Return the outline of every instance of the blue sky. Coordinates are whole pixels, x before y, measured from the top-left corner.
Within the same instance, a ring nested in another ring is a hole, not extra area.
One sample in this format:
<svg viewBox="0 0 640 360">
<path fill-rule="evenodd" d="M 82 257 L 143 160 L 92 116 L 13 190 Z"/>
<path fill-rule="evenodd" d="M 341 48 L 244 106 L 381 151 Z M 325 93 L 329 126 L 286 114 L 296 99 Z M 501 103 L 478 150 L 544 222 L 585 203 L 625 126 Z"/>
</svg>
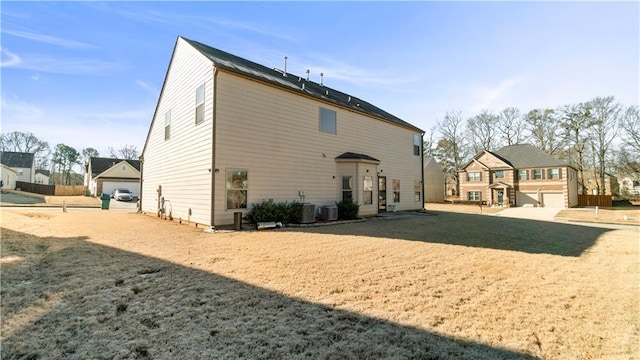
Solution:
<svg viewBox="0 0 640 360">
<path fill-rule="evenodd" d="M 283 67 L 283 56 L 288 56 L 287 72 L 302 75 L 310 68 L 312 80 L 319 82 L 322 71 L 325 85 L 361 98 L 427 131 L 449 111 L 461 111 L 466 118 L 486 108 L 497 112 L 510 105 L 523 111 L 588 101 L 597 96 L 614 96 L 623 106 L 639 104 L 640 25 L 640 3 L 632 2 L 125 2 L 5 2 L 0 3 L 2 63 L 1 72 L 2 111 L 1 130 L 5 133 L 14 131 L 31 132 L 53 146 L 61 142 L 80 150 L 91 146 L 107 157 L 109 146 L 118 149 L 127 144 L 142 149 L 177 36 L 183 36 L 270 67 Z"/>
</svg>

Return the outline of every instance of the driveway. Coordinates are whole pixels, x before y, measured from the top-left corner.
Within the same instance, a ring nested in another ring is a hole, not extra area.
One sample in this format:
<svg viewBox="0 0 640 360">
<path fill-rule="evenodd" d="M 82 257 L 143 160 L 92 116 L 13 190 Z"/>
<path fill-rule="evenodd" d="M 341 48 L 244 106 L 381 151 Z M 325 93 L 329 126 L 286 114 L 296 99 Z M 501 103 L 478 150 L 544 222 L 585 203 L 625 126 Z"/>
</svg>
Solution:
<svg viewBox="0 0 640 360">
<path fill-rule="evenodd" d="M 20 194 L 9 192 L 5 193 L 3 192 L 0 196 L 0 203 L 5 203 L 9 205 L 16 204 L 45 204 L 44 196 L 40 197 L 32 196 L 27 196 Z"/>
<path fill-rule="evenodd" d="M 111 199 L 109 205 L 109 210 L 120 210 L 133 211 L 137 211 L 137 201 L 118 201 L 114 199 Z"/>
<path fill-rule="evenodd" d="M 525 219 L 543 221 L 553 221 L 556 214 L 562 210 L 561 208 L 530 207 L 514 207 L 512 208 L 506 208 L 501 211 L 497 213 L 493 214 L 493 216 L 497 216 L 513 218 Z"/>
</svg>

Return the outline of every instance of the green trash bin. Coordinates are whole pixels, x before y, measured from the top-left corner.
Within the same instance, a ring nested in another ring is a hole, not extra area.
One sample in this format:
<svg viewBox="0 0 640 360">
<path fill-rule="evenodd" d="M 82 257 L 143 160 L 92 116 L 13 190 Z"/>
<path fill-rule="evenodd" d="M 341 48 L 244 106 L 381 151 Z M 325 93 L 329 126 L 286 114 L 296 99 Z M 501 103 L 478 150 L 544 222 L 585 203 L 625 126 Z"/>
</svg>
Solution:
<svg viewBox="0 0 640 360">
<path fill-rule="evenodd" d="M 104 193 L 102 193 L 100 198 L 102 203 L 101 205 L 101 209 L 104 210 L 108 210 L 109 208 L 110 201 L 110 197 L 108 194 Z"/>
</svg>

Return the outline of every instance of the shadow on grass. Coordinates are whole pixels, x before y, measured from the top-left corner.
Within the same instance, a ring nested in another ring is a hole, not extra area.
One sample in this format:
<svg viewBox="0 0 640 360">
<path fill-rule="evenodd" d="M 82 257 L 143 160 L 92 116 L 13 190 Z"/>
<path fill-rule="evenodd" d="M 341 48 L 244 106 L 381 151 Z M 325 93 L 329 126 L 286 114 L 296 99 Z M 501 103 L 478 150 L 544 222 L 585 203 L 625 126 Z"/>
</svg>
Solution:
<svg viewBox="0 0 640 360">
<path fill-rule="evenodd" d="M 326 234 L 364 236 L 407 240 L 505 250 L 578 257 L 591 247 L 600 236 L 612 230 L 560 223 L 491 216 L 431 211 L 427 215 L 423 214 L 383 218 L 372 218 L 368 222 L 343 225 L 304 228 L 293 230 L 298 231 Z M 381 233 L 378 227 L 372 226 L 372 222 L 389 222 L 390 226 L 383 227 L 389 231 Z"/>
<path fill-rule="evenodd" d="M 513 358 L 534 359 L 532 355 L 449 337 L 293 298 L 228 278 L 128 252 L 87 242 L 80 238 L 40 238 L 2 228 L 2 258 L 22 259 L 2 265 L 1 311 L 3 328 L 1 355 L 3 359 L 68 357 L 82 359 L 130 358 L 191 359 L 251 358 L 270 359 L 320 358 L 333 359 L 376 359 L 385 358 L 440 359 L 453 358 L 494 359 Z"/>
</svg>

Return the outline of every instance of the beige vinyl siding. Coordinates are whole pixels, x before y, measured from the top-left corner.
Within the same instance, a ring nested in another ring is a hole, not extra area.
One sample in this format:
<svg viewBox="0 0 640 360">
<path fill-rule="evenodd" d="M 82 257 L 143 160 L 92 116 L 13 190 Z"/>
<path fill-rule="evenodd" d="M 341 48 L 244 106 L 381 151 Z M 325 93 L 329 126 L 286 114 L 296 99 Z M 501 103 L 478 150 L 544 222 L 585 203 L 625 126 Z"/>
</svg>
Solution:
<svg viewBox="0 0 640 360">
<path fill-rule="evenodd" d="M 300 200 L 299 191 L 304 190 L 306 194 L 305 201 L 321 206 L 334 204 L 340 184 L 335 158 L 345 152 L 366 154 L 381 161 L 376 170 L 391 179 L 396 178 L 401 180 L 401 202 L 397 204 L 397 210 L 421 208 L 420 204 L 413 201 L 414 179 L 421 179 L 421 157 L 413 155 L 413 136 L 416 132 L 373 118 L 238 76 L 222 70 L 218 73 L 216 163 L 221 172 L 216 175 L 216 182 L 223 182 L 225 169 L 240 168 L 248 170 L 248 207 L 267 198 L 276 201 L 289 201 Z M 233 210 L 225 210 L 224 183 L 216 187 L 216 210 L 216 223 L 233 223 Z M 319 128 L 320 106 L 337 112 L 337 134 L 321 132 Z M 354 185 L 361 187 L 361 174 L 356 178 L 354 173 Z"/>
<path fill-rule="evenodd" d="M 212 63 L 180 38 L 177 43 L 148 138 L 143 156 L 142 211 L 156 212 L 158 199 L 157 189 L 160 184 L 164 198 L 173 218 L 188 219 L 188 209 L 192 210 L 191 221 L 206 224 L 210 224 L 210 214 L 212 147 L 213 73 Z M 196 88 L 205 83 L 205 119 L 203 123 L 195 125 Z M 171 109 L 171 137 L 165 141 L 164 132 L 165 123 L 164 119 L 165 113 Z"/>
</svg>

